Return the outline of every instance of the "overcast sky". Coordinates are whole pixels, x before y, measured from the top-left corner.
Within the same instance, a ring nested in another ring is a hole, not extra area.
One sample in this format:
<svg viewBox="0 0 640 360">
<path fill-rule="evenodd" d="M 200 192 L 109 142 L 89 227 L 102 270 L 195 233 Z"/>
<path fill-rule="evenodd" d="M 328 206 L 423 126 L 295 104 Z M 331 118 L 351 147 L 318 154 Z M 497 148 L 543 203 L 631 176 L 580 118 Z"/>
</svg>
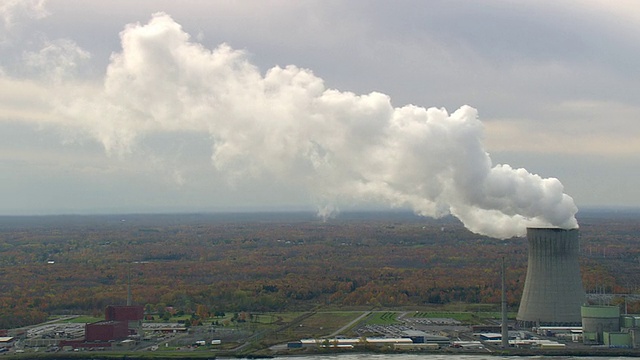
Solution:
<svg viewBox="0 0 640 360">
<path fill-rule="evenodd" d="M 561 0 L 547 1 L 184 1 L 140 0 L 81 1 L 61 0 L 36 1 L 0 0 L 0 215 L 277 209 L 320 209 L 321 213 L 364 207 L 406 207 L 429 216 L 458 211 L 472 217 L 460 202 L 463 197 L 474 208 L 495 211 L 495 196 L 489 200 L 465 188 L 502 164 L 527 169 L 527 180 L 558 178 L 564 188 L 554 185 L 578 206 L 637 206 L 640 202 L 640 10 L 636 1 Z M 464 118 L 464 122 L 446 129 L 446 141 L 429 127 L 420 137 L 409 128 L 447 116 Z M 475 169 L 464 181 L 442 182 L 442 177 L 465 172 L 457 167 Z M 427 115 L 426 108 L 440 109 Z"/>
</svg>

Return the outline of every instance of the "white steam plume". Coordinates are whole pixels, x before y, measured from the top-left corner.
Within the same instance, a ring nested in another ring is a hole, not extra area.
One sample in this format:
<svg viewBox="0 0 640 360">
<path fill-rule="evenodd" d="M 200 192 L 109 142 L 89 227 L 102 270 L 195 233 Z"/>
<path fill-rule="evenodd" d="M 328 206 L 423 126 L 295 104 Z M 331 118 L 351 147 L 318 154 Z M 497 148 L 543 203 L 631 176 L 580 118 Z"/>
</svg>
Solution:
<svg viewBox="0 0 640 360">
<path fill-rule="evenodd" d="M 380 201 L 395 206 L 408 206 L 421 215 L 435 217 L 451 214 L 457 217 L 472 231 L 498 238 L 524 235 L 527 226 L 577 227 L 575 216 L 577 209 L 571 197 L 563 193 L 563 185 L 555 178 L 544 179 L 523 169 L 513 169 L 507 165 L 493 165 L 482 144 L 483 128 L 474 109 L 466 105 L 449 115 L 444 109 L 426 108 L 409 105 L 394 109 L 388 96 L 375 92 L 363 96 L 325 88 L 324 82 L 310 71 L 292 66 L 271 68 L 264 75 L 247 60 L 246 54 L 223 44 L 212 51 L 194 42 L 169 15 L 157 13 L 147 25 L 129 25 L 121 34 L 123 51 L 112 56 L 101 94 L 70 99 L 60 111 L 101 142 L 109 153 L 124 154 L 131 151 L 138 138 L 157 132 L 208 132 L 213 140 L 212 149 L 213 166 L 233 179 L 242 176 L 269 176 L 303 185 L 320 203 L 321 209 L 332 209 L 334 204 L 346 201 Z"/>
</svg>

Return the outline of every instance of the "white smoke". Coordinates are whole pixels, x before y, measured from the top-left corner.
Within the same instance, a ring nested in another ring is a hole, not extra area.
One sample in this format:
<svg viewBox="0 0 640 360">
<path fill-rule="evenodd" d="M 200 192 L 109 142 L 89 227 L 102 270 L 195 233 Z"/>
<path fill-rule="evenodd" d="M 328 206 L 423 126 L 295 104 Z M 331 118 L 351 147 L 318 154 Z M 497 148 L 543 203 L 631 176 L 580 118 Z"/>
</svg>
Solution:
<svg viewBox="0 0 640 360">
<path fill-rule="evenodd" d="M 194 42 L 170 16 L 158 12 L 147 25 L 129 25 L 121 32 L 122 52 L 113 55 L 107 71 L 102 92 L 88 96 L 73 95 L 60 110 L 63 115 L 101 142 L 108 153 L 124 155 L 132 151 L 140 138 L 159 132 L 206 132 L 212 139 L 212 164 L 232 181 L 244 177 L 271 177 L 305 187 L 317 202 L 323 216 L 330 216 L 338 204 L 354 201 L 377 201 L 396 206 L 408 206 L 421 215 L 435 217 L 454 214 L 472 231 L 498 238 L 524 235 L 527 226 L 577 227 L 576 207 L 557 179 L 545 179 L 521 169 L 513 169 L 507 165 L 493 165 L 482 144 L 483 128 L 475 109 L 465 105 L 450 115 L 443 109 L 418 107 L 410 105 L 394 109 L 388 96 L 380 93 L 361 95 L 326 88 L 322 80 L 310 71 L 293 66 L 275 67 L 263 74 L 247 60 L 247 55 L 224 44 L 211 51 Z"/>
</svg>

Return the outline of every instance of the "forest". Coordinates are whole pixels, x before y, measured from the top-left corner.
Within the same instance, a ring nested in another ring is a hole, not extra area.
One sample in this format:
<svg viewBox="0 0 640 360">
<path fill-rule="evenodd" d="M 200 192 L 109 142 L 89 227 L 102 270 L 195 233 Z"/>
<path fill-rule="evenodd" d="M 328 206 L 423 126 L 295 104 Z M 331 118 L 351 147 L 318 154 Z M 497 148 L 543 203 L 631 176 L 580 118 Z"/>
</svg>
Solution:
<svg viewBox="0 0 640 360">
<path fill-rule="evenodd" d="M 429 219 L 402 212 L 342 213 L 336 218 L 323 221 L 311 213 L 168 214 L 142 215 L 138 214 L 81 216 L 0 217 L 0 330 L 42 322 L 52 315 L 65 314 L 102 315 L 106 305 L 125 305 L 130 287 L 133 304 L 144 305 L 147 314 L 160 317 L 168 311 L 197 315 L 198 319 L 210 318 L 223 312 L 256 313 L 279 311 L 306 311 L 320 306 L 382 308 L 417 308 L 421 306 L 453 303 L 500 304 L 500 264 L 503 257 L 507 267 L 507 291 L 509 307 L 516 309 L 523 289 L 527 262 L 527 242 L 525 238 L 498 240 L 470 233 L 455 218 Z M 589 293 L 640 294 L 640 225 L 637 212 L 590 211 L 580 214 L 581 268 L 585 288 Z M 640 313 L 640 304 L 629 303 L 630 312 Z"/>
</svg>

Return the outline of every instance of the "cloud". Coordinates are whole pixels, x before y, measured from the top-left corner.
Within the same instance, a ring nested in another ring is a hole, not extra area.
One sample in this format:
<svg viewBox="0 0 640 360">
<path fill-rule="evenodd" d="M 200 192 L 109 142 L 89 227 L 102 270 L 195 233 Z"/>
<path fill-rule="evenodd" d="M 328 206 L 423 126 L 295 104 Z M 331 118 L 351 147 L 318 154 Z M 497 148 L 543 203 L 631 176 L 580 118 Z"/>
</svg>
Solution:
<svg viewBox="0 0 640 360">
<path fill-rule="evenodd" d="M 545 179 L 521 169 L 513 169 L 507 165 L 493 165 L 483 146 L 483 127 L 474 108 L 465 105 L 451 114 L 442 109 L 413 106 L 393 107 L 389 96 L 376 92 L 362 95 L 326 88 L 324 81 L 309 70 L 294 66 L 274 67 L 262 74 L 248 59 L 247 54 L 223 43 L 212 51 L 197 43 L 166 13 L 155 13 L 148 24 L 130 24 L 121 33 L 122 52 L 112 54 L 101 91 L 88 95 L 79 93 L 63 94 L 58 111 L 66 124 L 99 141 L 108 153 L 126 156 L 140 150 L 148 140 L 163 134 L 207 134 L 211 140 L 211 163 L 231 184 L 265 178 L 305 188 L 326 217 L 341 204 L 376 201 L 394 206 L 408 206 L 421 215 L 437 217 L 452 213 L 472 231 L 500 238 L 523 235 L 527 226 L 576 227 L 576 207 L 557 179 Z M 183 183 L 182 173 L 176 170 L 174 177 Z"/>
<path fill-rule="evenodd" d="M 23 56 L 24 60 L 25 66 L 43 76 L 47 79 L 56 82 L 60 82 L 73 76 L 77 70 L 80 64 L 90 58 L 90 54 L 81 48 L 74 42 L 68 39 L 60 39 L 53 41 L 46 41 L 41 49 L 37 52 L 25 52 Z"/>
<path fill-rule="evenodd" d="M 45 8 L 46 0 L 3 0 L 0 4 L 0 45 L 10 42 L 12 38 L 11 33 L 16 31 L 16 27 L 20 27 L 23 22 L 30 19 L 40 19 L 49 15 L 48 11 Z"/>
<path fill-rule="evenodd" d="M 544 120 L 538 121 L 534 119 L 520 118 L 498 118 L 486 123 L 488 147 L 497 152 L 509 151 L 513 152 L 539 154 L 551 154 L 581 156 L 603 156 L 613 158 L 627 158 L 637 156 L 640 152 L 640 143 L 636 141 L 640 134 L 640 123 L 632 119 L 640 119 L 640 107 L 612 101 L 599 101 L 577 100 L 561 102 L 541 111 L 539 116 L 544 119 L 562 119 L 561 124 L 547 123 L 543 126 Z"/>
</svg>

